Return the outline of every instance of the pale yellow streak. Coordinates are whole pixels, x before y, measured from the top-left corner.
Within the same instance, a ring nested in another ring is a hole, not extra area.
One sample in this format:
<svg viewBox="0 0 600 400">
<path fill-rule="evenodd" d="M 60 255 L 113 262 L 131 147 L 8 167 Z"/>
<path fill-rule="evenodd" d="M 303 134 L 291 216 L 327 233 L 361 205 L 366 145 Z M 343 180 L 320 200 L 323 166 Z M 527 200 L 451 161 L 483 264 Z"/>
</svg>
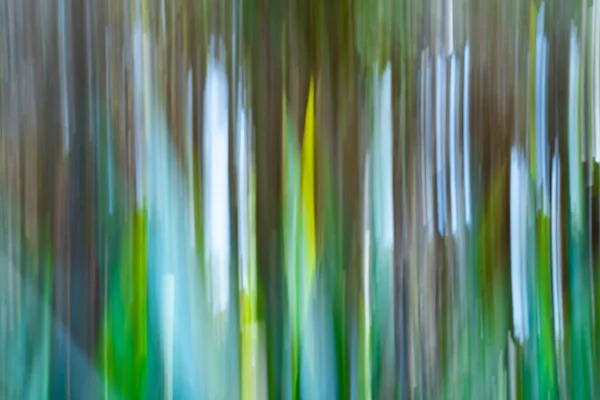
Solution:
<svg viewBox="0 0 600 400">
<path fill-rule="evenodd" d="M 308 101 L 306 110 L 305 129 L 302 150 L 302 178 L 301 187 L 303 212 L 306 230 L 305 232 L 306 246 L 306 260 L 308 269 L 309 283 L 312 281 L 316 263 L 316 251 L 314 197 L 314 138 L 315 134 L 314 107 L 314 82 L 312 78 L 311 80 Z"/>
</svg>

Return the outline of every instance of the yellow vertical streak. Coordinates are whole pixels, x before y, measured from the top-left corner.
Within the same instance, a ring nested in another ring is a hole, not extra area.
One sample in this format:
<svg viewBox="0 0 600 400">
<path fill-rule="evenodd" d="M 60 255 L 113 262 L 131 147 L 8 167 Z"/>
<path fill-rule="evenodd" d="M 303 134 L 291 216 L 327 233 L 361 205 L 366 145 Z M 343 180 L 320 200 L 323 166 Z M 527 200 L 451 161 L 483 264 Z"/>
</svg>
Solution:
<svg viewBox="0 0 600 400">
<path fill-rule="evenodd" d="M 306 112 L 305 127 L 302 150 L 302 180 L 301 184 L 302 202 L 306 231 L 306 258 L 308 270 L 309 284 L 312 280 L 316 263 L 315 215 L 314 204 L 314 137 L 315 133 L 314 110 L 314 82 L 311 77 L 309 94 Z"/>
</svg>

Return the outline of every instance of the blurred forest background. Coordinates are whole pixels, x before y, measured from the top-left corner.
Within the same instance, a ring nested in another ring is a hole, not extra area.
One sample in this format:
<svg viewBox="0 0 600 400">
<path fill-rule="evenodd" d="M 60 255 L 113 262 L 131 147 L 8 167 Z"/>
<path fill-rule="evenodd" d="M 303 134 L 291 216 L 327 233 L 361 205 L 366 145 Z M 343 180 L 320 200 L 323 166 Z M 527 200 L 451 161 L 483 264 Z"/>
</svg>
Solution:
<svg viewBox="0 0 600 400">
<path fill-rule="evenodd" d="M 600 394 L 600 336 L 595 323 L 600 312 L 595 290 L 599 285 L 600 40 L 599 1 L 457 0 L 0 0 L 0 397 L 5 398 L 487 398 L 593 398 Z"/>
</svg>

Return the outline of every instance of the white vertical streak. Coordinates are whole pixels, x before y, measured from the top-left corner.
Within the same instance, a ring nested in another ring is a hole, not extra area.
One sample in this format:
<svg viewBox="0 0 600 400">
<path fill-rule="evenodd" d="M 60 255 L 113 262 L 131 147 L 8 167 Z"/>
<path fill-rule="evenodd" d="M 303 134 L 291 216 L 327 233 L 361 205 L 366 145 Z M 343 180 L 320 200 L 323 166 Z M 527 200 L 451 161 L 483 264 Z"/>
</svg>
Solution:
<svg viewBox="0 0 600 400">
<path fill-rule="evenodd" d="M 542 122 L 541 112 L 542 106 L 541 102 L 542 74 L 542 44 L 543 16 L 544 7 L 542 6 L 537 17 L 537 30 L 535 40 L 535 100 L 534 104 L 535 120 L 535 143 L 536 155 L 535 159 L 536 167 L 536 189 L 538 198 L 540 198 L 542 182 L 542 152 L 541 148 L 542 144 L 541 122 Z M 537 205 L 537 210 L 539 211 L 542 204 L 538 200 Z"/>
<path fill-rule="evenodd" d="M 582 226 L 581 207 L 581 185 L 579 173 L 580 164 L 579 149 L 579 92 L 579 50 L 576 35 L 576 27 L 571 25 L 570 46 L 569 79 L 568 131 L 569 173 L 570 209 L 573 217 L 572 222 L 575 229 L 580 230 Z"/>
<path fill-rule="evenodd" d="M 513 299 L 513 321 L 515 336 L 517 339 L 522 340 L 523 334 L 523 328 L 521 323 L 522 319 L 522 310 L 520 292 L 520 285 L 518 269 L 520 265 L 520 253 L 519 242 L 520 240 L 518 228 L 519 215 L 518 211 L 519 203 L 519 199 L 518 194 L 520 189 L 518 185 L 519 181 L 518 176 L 519 172 L 518 159 L 518 155 L 514 147 L 511 152 L 510 187 L 510 230 L 511 252 L 511 283 L 512 289 L 511 291 Z"/>
<path fill-rule="evenodd" d="M 446 227 L 446 186 L 445 179 L 446 175 L 445 160 L 445 138 L 446 134 L 445 130 L 446 120 L 446 61 L 444 56 L 440 53 L 437 58 L 436 67 L 436 151 L 437 173 L 437 198 L 438 220 L 438 230 L 441 235 L 445 235 Z"/>
<path fill-rule="evenodd" d="M 425 58 L 425 180 L 426 196 L 427 220 L 427 232 L 430 239 L 433 235 L 434 224 L 433 209 L 433 197 L 431 165 L 431 96 L 431 61 L 428 53 L 426 53 Z"/>
<path fill-rule="evenodd" d="M 379 105 L 378 109 L 380 121 L 377 136 L 377 142 L 379 155 L 376 159 L 379 164 L 379 172 L 376 177 L 379 181 L 379 189 L 380 207 L 378 212 L 380 216 L 379 226 L 381 230 L 379 233 L 382 244 L 386 250 L 390 249 L 393 250 L 394 240 L 393 222 L 394 218 L 393 213 L 393 196 L 392 189 L 393 185 L 392 172 L 392 109 L 391 100 L 392 96 L 391 85 L 391 65 L 389 61 L 380 80 L 379 91 Z"/>
<path fill-rule="evenodd" d="M 527 302 L 526 282 L 527 246 L 525 242 L 527 238 L 527 220 L 529 212 L 528 179 L 527 165 L 524 157 L 518 149 L 514 147 L 511 151 L 510 190 L 510 234 L 511 256 L 511 282 L 513 302 L 513 321 L 515 337 L 522 342 L 528 337 L 528 324 L 526 310 L 528 309 Z"/>
<path fill-rule="evenodd" d="M 464 72 L 463 95 L 464 102 L 463 105 L 463 153 L 465 200 L 465 221 L 467 226 L 470 226 L 471 222 L 471 184 L 470 161 L 469 123 L 469 83 L 470 79 L 469 75 L 470 71 L 470 49 L 468 41 L 465 46 L 464 59 Z"/>
<path fill-rule="evenodd" d="M 365 335 L 364 358 L 365 360 L 366 382 L 370 382 L 370 354 L 369 350 L 370 346 L 371 307 L 370 300 L 370 220 L 369 216 L 370 210 L 370 204 L 369 197 L 371 182 L 370 184 L 371 162 L 369 153 L 367 152 L 365 160 L 364 195 L 364 207 L 363 212 L 364 224 L 363 241 L 364 245 L 363 254 L 363 279 L 364 291 Z M 370 390 L 370 385 L 366 385 L 367 389 L 367 399 L 371 399 Z"/>
<path fill-rule="evenodd" d="M 174 310 L 175 288 L 175 280 L 174 275 L 169 273 L 164 275 L 161 282 L 162 290 L 161 315 L 161 335 L 163 348 L 164 366 L 165 375 L 164 398 L 168 400 L 173 399 L 173 346 L 175 315 Z"/>
<path fill-rule="evenodd" d="M 547 115 L 548 99 L 547 95 L 548 77 L 548 40 L 544 36 L 543 45 L 542 58 L 543 62 L 542 73 L 543 77 L 542 84 L 542 109 L 541 113 L 542 119 L 541 123 L 542 125 L 542 134 L 543 144 L 542 148 L 543 152 L 543 171 L 542 171 L 544 179 L 543 206 L 544 214 L 548 216 L 549 208 L 549 193 L 548 195 L 549 187 L 548 171 L 549 163 L 549 146 L 546 138 L 548 133 L 547 124 Z"/>
<path fill-rule="evenodd" d="M 449 128 L 450 176 L 451 213 L 451 230 L 453 235 L 457 233 L 458 226 L 457 181 L 456 161 L 457 111 L 457 62 L 456 55 L 452 54 L 450 62 L 450 92 L 449 99 L 450 103 Z"/>
<path fill-rule="evenodd" d="M 238 111 L 237 140 L 238 144 L 237 153 L 238 175 L 238 195 L 239 217 L 239 229 L 238 233 L 239 251 L 239 258 L 241 285 L 243 290 L 248 291 L 249 287 L 248 270 L 248 205 L 248 164 L 247 125 L 244 107 L 241 104 L 241 100 L 238 99 Z M 237 91 L 241 94 L 241 80 Z"/>
<path fill-rule="evenodd" d="M 143 154 L 143 143 L 145 124 L 145 106 L 144 99 L 145 95 L 149 95 L 144 92 L 144 66 L 143 62 L 144 52 L 144 40 L 141 19 L 137 18 L 134 24 L 133 33 L 133 54 L 132 58 L 133 64 L 133 89 L 134 100 L 133 105 L 134 109 L 135 149 L 136 198 L 136 205 L 139 210 L 143 205 L 143 193 L 144 189 L 143 182 L 144 175 L 143 171 L 144 167 Z"/>
<path fill-rule="evenodd" d="M 545 51 L 544 24 L 545 6 L 543 2 L 538 13 L 537 19 L 535 73 L 535 94 L 536 144 L 536 188 L 538 197 L 537 206 L 538 211 L 541 210 L 546 216 L 548 211 L 546 207 L 546 188 L 547 184 L 545 170 L 546 165 L 545 150 L 546 142 L 544 118 L 544 102 L 543 97 L 545 92 L 544 87 L 546 83 L 544 74 L 545 62 Z"/>
<path fill-rule="evenodd" d="M 562 299 L 562 277 L 561 272 L 562 260 L 561 237 L 560 204 L 560 161 L 558 153 L 558 140 L 556 140 L 556 148 L 552 163 L 552 201 L 551 205 L 552 251 L 552 267 L 554 326 L 555 337 L 557 341 L 563 339 L 563 322 Z"/>
<path fill-rule="evenodd" d="M 248 285 L 251 290 L 256 290 L 256 215 L 255 211 L 256 197 L 255 162 L 254 155 L 251 144 L 253 140 L 253 128 L 251 112 L 249 109 L 247 115 L 245 112 L 246 120 L 245 124 L 246 128 L 245 138 L 246 136 L 246 147 L 247 151 L 246 155 L 247 161 L 246 167 L 247 191 L 247 206 L 245 206 L 247 218 L 247 247 Z"/>
<path fill-rule="evenodd" d="M 229 297 L 229 200 L 228 167 L 228 86 L 224 65 L 214 57 L 216 46 L 223 44 L 212 37 L 211 42 L 211 55 L 208 60 L 205 96 L 205 123 L 204 121 L 206 202 L 205 214 L 206 244 L 209 268 L 212 272 L 213 310 L 215 314 L 225 311 L 228 305 Z"/>
</svg>

